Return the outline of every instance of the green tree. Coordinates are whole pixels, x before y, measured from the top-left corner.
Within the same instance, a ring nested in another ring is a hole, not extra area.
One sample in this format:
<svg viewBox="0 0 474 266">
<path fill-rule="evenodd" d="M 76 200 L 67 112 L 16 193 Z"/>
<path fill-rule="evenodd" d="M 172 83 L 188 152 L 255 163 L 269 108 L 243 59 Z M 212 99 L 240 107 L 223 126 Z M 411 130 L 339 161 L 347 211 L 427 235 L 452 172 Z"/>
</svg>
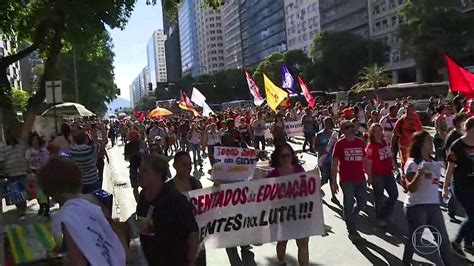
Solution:
<svg viewBox="0 0 474 266">
<path fill-rule="evenodd" d="M 21 1 L 13 0 L 5 0 L 0 2 L 0 32 L 8 33 L 17 37 L 17 39 L 29 43 L 25 48 L 10 55 L 0 58 L 0 101 L 2 105 L 5 124 L 7 129 L 17 129 L 19 124 L 15 114 L 11 96 L 11 88 L 6 74 L 8 66 L 25 57 L 35 50 L 39 50 L 41 56 L 44 60 L 44 71 L 41 76 L 38 88 L 28 102 L 25 119 L 22 132 L 24 137 L 29 132 L 33 125 L 35 116 L 44 109 L 43 103 L 45 98 L 45 81 L 55 79 L 55 69 L 59 55 L 64 48 L 65 52 L 71 48 L 71 44 L 79 45 L 90 40 L 103 33 L 107 26 L 111 28 L 123 28 L 133 9 L 136 0 L 123 0 L 109 1 L 85 0 L 81 1 L 59 0 L 52 1 L 30 0 Z"/>
<path fill-rule="evenodd" d="M 180 1 L 172 0 L 162 0 L 163 10 L 169 19 L 174 20 L 176 20 L 180 3 Z M 224 4 L 224 0 L 202 0 L 202 5 L 209 8 L 216 9 L 223 5 Z M 158 1 L 156 0 L 146 0 L 146 3 L 150 5 L 154 5 L 158 3 Z"/>
<path fill-rule="evenodd" d="M 322 32 L 314 37 L 311 49 L 311 54 L 314 65 L 312 66 L 315 76 L 312 85 L 325 90 L 331 89 L 335 90 L 348 89 L 357 81 L 358 74 L 363 67 L 375 63 L 380 65 L 383 63 L 384 55 L 388 48 L 379 41 L 369 41 L 358 35 L 348 32 Z"/>
<path fill-rule="evenodd" d="M 440 77 L 438 69 L 444 65 L 443 60 L 443 54 L 446 52 L 451 56 L 462 62 L 474 62 L 474 49 L 468 45 L 474 40 L 474 31 L 472 27 L 474 23 L 474 16 L 470 13 L 460 11 L 460 0 L 409 0 L 399 9 L 400 16 L 403 21 L 399 29 L 399 35 L 402 41 L 402 46 L 407 55 L 414 58 L 418 67 L 422 70 L 423 79 L 428 82 L 437 81 Z"/>
<path fill-rule="evenodd" d="M 25 110 L 28 103 L 28 99 L 29 99 L 31 95 L 26 91 L 20 89 L 14 88 L 12 88 L 11 91 L 11 96 L 13 105 L 15 109 L 15 111 L 20 112 L 26 111 Z"/>
<path fill-rule="evenodd" d="M 143 111 L 153 109 L 156 107 L 156 102 L 157 98 L 156 97 L 152 95 L 148 95 L 141 98 L 137 104 L 136 103 L 135 109 Z"/>
<path fill-rule="evenodd" d="M 365 68 L 359 74 L 359 81 L 350 89 L 358 90 L 362 90 L 373 89 L 377 90 L 379 88 L 387 85 L 391 83 L 391 78 L 385 68 L 375 64 Z"/>
<path fill-rule="evenodd" d="M 73 58 L 75 52 L 77 70 L 78 82 L 79 102 L 95 113 L 102 116 L 106 111 L 106 106 L 105 102 L 109 102 L 116 97 L 117 88 L 114 82 L 113 62 L 112 41 L 109 36 L 108 32 L 104 30 L 102 34 L 93 39 L 89 39 L 89 42 L 82 45 L 74 45 L 74 52 L 70 49 L 60 54 L 54 76 L 58 79 L 62 80 L 63 94 L 64 101 L 75 101 L 75 87 Z"/>
</svg>

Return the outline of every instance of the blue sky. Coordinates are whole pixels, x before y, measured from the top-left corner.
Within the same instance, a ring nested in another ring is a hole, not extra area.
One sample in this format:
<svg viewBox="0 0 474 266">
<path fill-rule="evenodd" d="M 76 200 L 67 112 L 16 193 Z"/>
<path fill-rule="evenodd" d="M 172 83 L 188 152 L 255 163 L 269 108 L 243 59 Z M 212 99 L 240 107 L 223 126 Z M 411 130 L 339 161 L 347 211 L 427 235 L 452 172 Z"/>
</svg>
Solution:
<svg viewBox="0 0 474 266">
<path fill-rule="evenodd" d="M 146 45 L 154 30 L 159 29 L 163 29 L 161 5 L 160 1 L 154 6 L 147 6 L 144 0 L 138 0 L 133 13 L 126 27 L 123 31 L 119 29 L 115 29 L 110 32 L 113 40 L 115 57 L 114 62 L 115 82 L 121 91 L 120 97 L 130 99 L 129 85 L 147 63 L 146 50 Z"/>
</svg>

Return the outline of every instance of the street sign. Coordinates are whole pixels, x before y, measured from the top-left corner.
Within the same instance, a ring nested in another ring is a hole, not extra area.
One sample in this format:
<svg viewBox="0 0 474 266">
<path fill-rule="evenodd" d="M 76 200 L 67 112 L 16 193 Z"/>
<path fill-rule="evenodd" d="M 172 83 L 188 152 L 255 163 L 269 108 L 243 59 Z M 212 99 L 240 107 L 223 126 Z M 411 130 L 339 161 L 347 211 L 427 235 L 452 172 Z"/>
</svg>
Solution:
<svg viewBox="0 0 474 266">
<path fill-rule="evenodd" d="M 54 81 L 47 81 L 45 82 L 46 90 L 46 102 L 55 104 L 64 102 L 63 101 L 62 96 L 62 82 L 61 80 L 58 80 Z"/>
</svg>

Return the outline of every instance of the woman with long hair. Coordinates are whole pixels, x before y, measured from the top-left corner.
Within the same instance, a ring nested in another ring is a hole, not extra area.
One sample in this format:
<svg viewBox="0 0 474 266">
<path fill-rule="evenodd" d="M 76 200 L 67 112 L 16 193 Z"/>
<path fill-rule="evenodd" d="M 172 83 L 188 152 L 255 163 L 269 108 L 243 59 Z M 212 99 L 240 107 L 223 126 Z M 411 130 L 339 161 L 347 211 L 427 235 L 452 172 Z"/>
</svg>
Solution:
<svg viewBox="0 0 474 266">
<path fill-rule="evenodd" d="M 366 148 L 367 159 L 368 159 L 366 172 L 368 176 L 367 184 L 372 185 L 374 193 L 375 210 L 378 226 L 382 227 L 386 227 L 386 219 L 392 214 L 394 206 L 398 197 L 398 191 L 395 179 L 393 175 L 394 161 L 390 148 L 384 139 L 384 134 L 381 125 L 377 123 L 373 123 L 368 130 L 368 136 L 369 142 Z M 385 202 L 384 195 L 384 191 L 387 191 L 389 197 Z"/>
<path fill-rule="evenodd" d="M 433 118 L 434 125 L 436 130 L 436 132 L 434 136 L 434 143 L 436 151 L 436 158 L 439 159 L 443 159 L 447 156 L 445 156 L 444 147 L 445 140 L 448 132 L 448 125 L 446 120 L 447 108 L 445 105 L 442 105 L 438 107 L 437 106 L 436 113 Z"/>
<path fill-rule="evenodd" d="M 433 146 L 433 139 L 427 131 L 418 131 L 413 136 L 407 160 L 404 167 L 405 177 L 403 184 L 408 191 L 404 205 L 404 209 L 409 229 L 408 239 L 404 249 L 403 261 L 407 266 L 411 263 L 414 252 L 414 244 L 418 247 L 423 247 L 421 238 L 423 234 L 419 231 L 425 228 L 430 229 L 434 236 L 437 243 L 440 243 L 439 250 L 443 264 L 450 265 L 450 248 L 449 239 L 440 206 L 440 202 L 438 190 L 441 173 L 441 164 L 432 158 Z"/>
<path fill-rule="evenodd" d="M 275 177 L 290 175 L 297 173 L 300 173 L 305 171 L 303 167 L 300 165 L 298 160 L 294 151 L 290 145 L 286 143 L 276 146 L 275 150 L 271 156 L 270 166 L 274 168 L 267 176 L 268 178 Z M 300 266 L 309 265 L 309 252 L 308 248 L 309 236 L 301 239 L 295 239 L 298 247 L 298 261 Z M 277 255 L 279 263 L 285 263 L 287 241 L 278 241 L 276 248 Z"/>
<path fill-rule="evenodd" d="M 446 177 L 444 185 L 443 197 L 448 199 L 450 186 L 455 197 L 461 204 L 467 214 L 467 218 L 461 226 L 455 239 L 452 244 L 453 249 L 459 254 L 463 256 L 465 255 L 461 247 L 461 243 L 464 239 L 464 251 L 474 254 L 474 248 L 472 244 L 474 229 L 474 116 L 466 120 L 464 127 L 465 131 L 464 135 L 453 143 L 450 148 L 448 158 L 448 163 Z"/>
</svg>

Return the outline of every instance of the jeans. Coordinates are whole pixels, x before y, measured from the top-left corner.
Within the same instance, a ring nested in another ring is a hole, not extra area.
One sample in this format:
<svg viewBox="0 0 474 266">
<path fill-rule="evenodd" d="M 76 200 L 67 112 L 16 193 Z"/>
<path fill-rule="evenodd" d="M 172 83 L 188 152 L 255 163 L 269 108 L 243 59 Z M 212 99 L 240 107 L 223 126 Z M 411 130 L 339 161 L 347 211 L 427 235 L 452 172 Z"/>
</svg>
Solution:
<svg viewBox="0 0 474 266">
<path fill-rule="evenodd" d="M 455 243 L 459 243 L 464 240 L 465 245 L 472 245 L 472 242 L 474 234 L 474 187 L 465 184 L 461 185 L 457 185 L 454 181 L 452 187 L 454 196 L 459 202 L 465 210 L 467 218 L 462 224 L 455 239 Z"/>
<path fill-rule="evenodd" d="M 247 266 L 256 265 L 254 258 L 254 255 L 252 251 L 250 251 L 250 246 L 241 246 L 241 258 L 238 253 L 237 247 L 234 247 L 226 248 L 226 250 L 229 260 L 231 266 Z"/>
<path fill-rule="evenodd" d="M 265 142 L 265 136 L 255 136 L 254 139 L 254 148 L 258 150 L 260 150 L 260 143 L 261 145 L 261 150 L 265 150 L 266 145 Z"/>
<path fill-rule="evenodd" d="M 341 188 L 343 192 L 343 212 L 348 232 L 351 233 L 357 232 L 355 224 L 357 216 L 360 210 L 364 209 L 366 205 L 366 194 L 367 186 L 365 181 L 356 182 L 352 181 L 345 181 L 340 183 Z"/>
<path fill-rule="evenodd" d="M 332 183 L 331 178 L 331 163 L 323 163 L 319 168 L 321 179 L 321 186 L 329 182 Z"/>
<path fill-rule="evenodd" d="M 214 149 L 216 145 L 208 145 L 208 156 L 211 166 L 214 164 L 215 160 L 214 153 Z"/>
<path fill-rule="evenodd" d="M 430 229 L 434 236 L 436 243 L 440 243 L 438 249 L 442 260 L 445 265 L 450 265 L 450 243 L 443 216 L 439 204 L 419 204 L 413 206 L 405 207 L 404 209 L 406 217 L 408 223 L 409 233 L 407 236 L 407 242 L 404 249 L 403 260 L 404 264 L 407 264 L 411 262 L 415 249 L 413 245 L 415 243 L 418 250 L 423 253 L 430 252 L 421 248 L 426 247 L 426 240 L 421 240 L 422 234 L 422 228 Z M 437 238 L 441 236 L 441 239 Z"/>
<path fill-rule="evenodd" d="M 308 144 L 311 151 L 312 149 L 313 151 L 313 145 L 315 136 L 315 132 L 313 130 L 309 131 L 304 131 L 304 138 L 305 138 L 302 149 L 305 150 L 306 144 Z"/>
<path fill-rule="evenodd" d="M 201 148 L 199 144 L 192 144 L 191 142 L 191 149 L 193 157 L 193 160 L 194 168 L 197 168 L 198 163 L 202 167 L 201 151 Z"/>
<path fill-rule="evenodd" d="M 390 216 L 392 212 L 398 197 L 398 191 L 395 179 L 392 174 L 387 176 L 374 176 L 372 181 L 372 185 L 374 194 L 375 208 L 376 218 L 381 219 L 385 219 Z M 389 198 L 385 200 L 384 195 L 384 190 L 386 190 L 389 196 Z"/>
</svg>

